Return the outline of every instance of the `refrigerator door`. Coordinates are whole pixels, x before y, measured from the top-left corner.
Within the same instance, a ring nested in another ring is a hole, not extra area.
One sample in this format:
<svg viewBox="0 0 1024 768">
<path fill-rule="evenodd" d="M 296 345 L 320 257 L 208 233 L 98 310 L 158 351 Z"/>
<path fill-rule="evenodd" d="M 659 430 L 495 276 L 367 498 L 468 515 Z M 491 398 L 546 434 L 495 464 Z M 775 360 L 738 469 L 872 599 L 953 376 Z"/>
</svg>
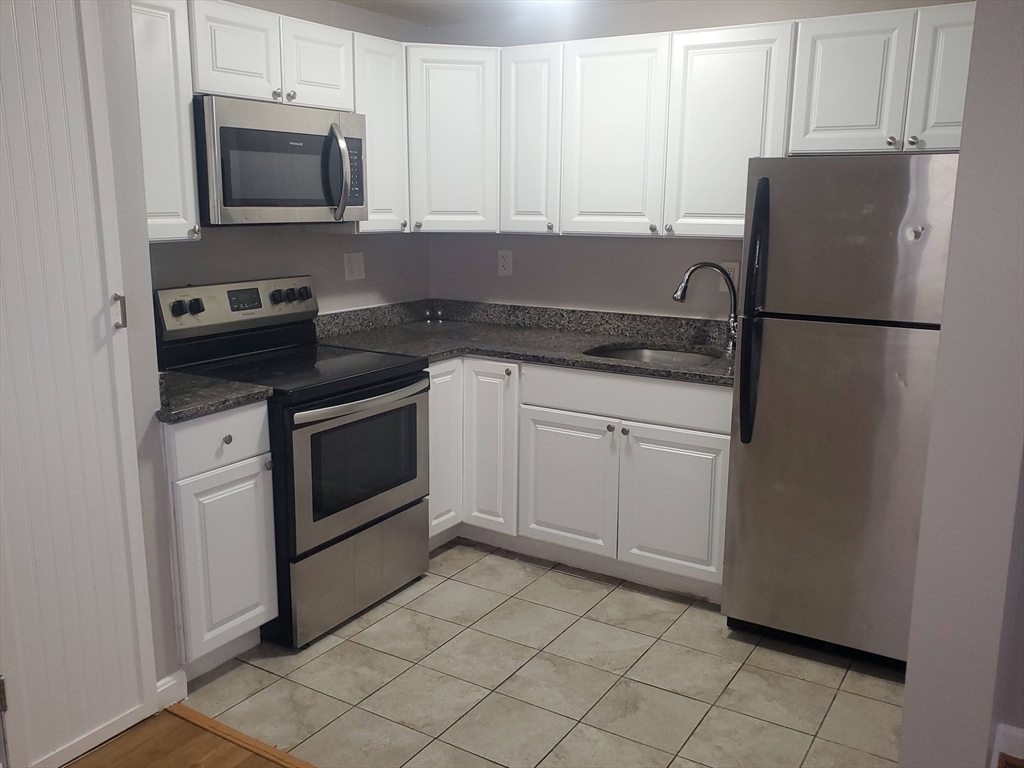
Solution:
<svg viewBox="0 0 1024 768">
<path fill-rule="evenodd" d="M 747 224 L 745 258 L 751 260 L 752 233 L 756 240 L 758 215 L 768 210 L 762 265 L 767 283 L 762 310 L 768 313 L 927 324 L 940 323 L 958 155 L 954 154 L 916 155 L 802 157 L 751 159 L 749 167 Z M 768 178 L 768 190 L 758 209 L 754 196 L 759 180 Z"/>
<path fill-rule="evenodd" d="M 914 570 L 939 331 L 784 319 L 760 318 L 760 366 L 756 404 L 748 422 L 750 442 L 732 441 L 722 609 L 727 616 L 895 658 L 906 659 Z M 733 436 L 738 433 L 742 397 L 734 397 Z M 738 370 L 739 387 L 750 384 Z"/>
</svg>

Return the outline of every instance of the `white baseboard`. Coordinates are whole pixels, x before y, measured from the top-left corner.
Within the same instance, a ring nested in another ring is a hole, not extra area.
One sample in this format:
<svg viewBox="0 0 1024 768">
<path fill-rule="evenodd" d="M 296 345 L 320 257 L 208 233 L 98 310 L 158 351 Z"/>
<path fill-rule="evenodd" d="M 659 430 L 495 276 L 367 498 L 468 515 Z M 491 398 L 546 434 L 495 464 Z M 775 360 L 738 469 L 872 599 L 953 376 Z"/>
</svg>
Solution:
<svg viewBox="0 0 1024 768">
<path fill-rule="evenodd" d="M 184 671 L 188 680 L 192 680 L 199 676 L 216 668 L 238 655 L 260 644 L 260 630 L 257 628 L 235 639 L 207 654 L 184 665 Z"/>
<path fill-rule="evenodd" d="M 432 552 L 437 548 L 447 543 L 458 536 L 459 525 L 454 526 L 434 535 L 430 536 L 429 541 L 429 550 Z"/>
<path fill-rule="evenodd" d="M 999 754 L 1004 753 L 1024 760 L 1024 728 L 1017 727 L 1003 723 L 996 725 L 990 762 L 990 768 L 997 768 Z"/>
<path fill-rule="evenodd" d="M 157 686 L 157 701 L 160 709 L 164 709 L 173 704 L 182 701 L 187 695 L 187 681 L 185 671 L 182 669 L 158 681 Z"/>
</svg>

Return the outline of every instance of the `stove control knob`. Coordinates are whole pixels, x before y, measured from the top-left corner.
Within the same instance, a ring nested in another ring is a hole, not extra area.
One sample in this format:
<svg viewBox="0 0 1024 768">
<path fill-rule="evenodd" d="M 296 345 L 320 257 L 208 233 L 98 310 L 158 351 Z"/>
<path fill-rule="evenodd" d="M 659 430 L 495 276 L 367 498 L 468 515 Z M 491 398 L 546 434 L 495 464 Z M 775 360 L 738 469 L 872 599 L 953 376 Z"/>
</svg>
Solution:
<svg viewBox="0 0 1024 768">
<path fill-rule="evenodd" d="M 285 300 L 289 303 L 293 303 L 296 299 L 296 292 L 294 288 L 290 288 L 285 291 Z"/>
<path fill-rule="evenodd" d="M 188 310 L 190 314 L 197 315 L 205 311 L 205 307 L 201 298 L 192 298 L 188 304 Z"/>
<path fill-rule="evenodd" d="M 309 287 L 303 286 L 298 289 L 297 294 L 299 301 L 306 301 L 310 299 L 312 295 Z"/>
<path fill-rule="evenodd" d="M 284 292 L 280 289 L 274 289 L 270 294 L 270 299 L 273 305 L 281 304 L 284 300 Z"/>
<path fill-rule="evenodd" d="M 180 299 L 172 302 L 170 306 L 170 310 L 173 317 L 182 317 L 187 311 L 187 305 L 185 300 Z"/>
</svg>

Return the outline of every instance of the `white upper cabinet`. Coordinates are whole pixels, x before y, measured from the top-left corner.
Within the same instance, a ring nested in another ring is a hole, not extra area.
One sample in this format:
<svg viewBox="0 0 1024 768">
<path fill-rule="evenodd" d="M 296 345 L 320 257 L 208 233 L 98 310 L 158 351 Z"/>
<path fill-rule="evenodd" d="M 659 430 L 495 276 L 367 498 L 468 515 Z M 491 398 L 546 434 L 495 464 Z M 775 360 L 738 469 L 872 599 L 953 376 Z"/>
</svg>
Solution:
<svg viewBox="0 0 1024 768">
<path fill-rule="evenodd" d="M 366 117 L 365 166 L 368 170 L 367 198 L 368 218 L 358 224 L 359 232 L 393 232 L 408 231 L 409 196 L 405 55 L 403 43 L 356 33 L 355 38 L 355 109 Z"/>
<path fill-rule="evenodd" d="M 922 8 L 918 12 L 916 37 L 907 108 L 905 149 L 912 150 L 959 149 L 972 37 L 975 3 Z"/>
<path fill-rule="evenodd" d="M 784 156 L 793 27 L 793 22 L 674 34 L 672 40 L 665 198 L 665 234 L 673 235 L 743 238 L 748 160 L 753 157 Z"/>
<path fill-rule="evenodd" d="M 185 0 L 132 0 L 132 13 L 149 240 L 156 241 L 196 239 L 199 235 L 192 107 L 192 84 L 187 5 Z"/>
<path fill-rule="evenodd" d="M 461 358 L 430 364 L 429 369 L 430 384 L 429 397 L 429 485 L 430 535 L 435 535 L 461 522 L 463 515 L 463 365 Z"/>
<path fill-rule="evenodd" d="M 283 98 L 285 103 L 347 111 L 354 111 L 353 77 L 353 32 L 341 29 L 282 16 L 280 24 Z"/>
<path fill-rule="evenodd" d="M 414 231 L 498 231 L 498 142 L 499 48 L 410 45 L 407 49 L 408 59 L 411 212 Z M 371 185 L 373 171 L 368 168 Z"/>
<path fill-rule="evenodd" d="M 192 17 L 193 33 L 193 70 L 195 90 L 202 93 L 221 94 L 269 101 L 280 100 L 282 92 L 280 17 L 276 14 L 219 0 L 194 0 Z"/>
<path fill-rule="evenodd" d="M 666 115 L 670 36 L 665 34 L 573 41 L 565 45 L 565 89 L 561 229 L 567 233 L 655 235 L 662 230 Z"/>
<path fill-rule="evenodd" d="M 795 65 L 793 111 L 790 144 L 790 152 L 835 152 L 898 151 L 902 148 L 903 127 L 915 16 L 915 10 L 889 11 L 812 19 L 800 22 Z"/>
<path fill-rule="evenodd" d="M 500 227 L 502 231 L 554 233 L 559 231 L 562 130 L 562 86 L 563 44 L 558 43 L 504 48 L 501 52 L 501 200 Z"/>
</svg>

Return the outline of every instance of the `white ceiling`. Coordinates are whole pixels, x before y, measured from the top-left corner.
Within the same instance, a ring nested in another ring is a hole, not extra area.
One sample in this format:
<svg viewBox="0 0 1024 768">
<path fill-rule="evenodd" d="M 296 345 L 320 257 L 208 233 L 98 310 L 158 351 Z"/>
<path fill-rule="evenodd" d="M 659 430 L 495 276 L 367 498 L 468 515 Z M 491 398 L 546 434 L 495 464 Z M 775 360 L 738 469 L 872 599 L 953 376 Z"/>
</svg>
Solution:
<svg viewBox="0 0 1024 768">
<path fill-rule="evenodd" d="M 467 23 L 497 21 L 530 13 L 542 13 L 546 10 L 569 7 L 582 10 L 641 2 L 645 0 L 338 0 L 350 5 L 430 27 Z"/>
</svg>

